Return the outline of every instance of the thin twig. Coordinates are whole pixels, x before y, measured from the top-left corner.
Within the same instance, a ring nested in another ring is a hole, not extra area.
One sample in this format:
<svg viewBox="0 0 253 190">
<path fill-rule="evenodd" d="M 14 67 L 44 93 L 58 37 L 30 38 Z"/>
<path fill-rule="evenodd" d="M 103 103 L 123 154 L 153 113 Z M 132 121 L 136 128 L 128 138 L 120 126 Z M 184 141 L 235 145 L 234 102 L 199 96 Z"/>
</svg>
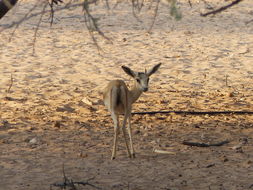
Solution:
<svg viewBox="0 0 253 190">
<path fill-rule="evenodd" d="M 217 146 L 221 146 L 230 142 L 227 140 L 224 141 L 216 143 L 205 143 L 195 142 L 183 141 L 182 144 L 190 146 L 204 147 Z"/>
<path fill-rule="evenodd" d="M 228 74 L 227 76 L 226 74 L 225 79 L 226 86 L 228 86 Z"/>
<path fill-rule="evenodd" d="M 45 10 L 48 4 L 46 2 L 43 8 L 43 13 L 41 15 L 36 27 L 34 32 L 33 47 L 33 56 L 35 53 L 35 44 L 37 37 L 37 33 L 39 29 L 42 19 L 43 15 L 44 17 L 45 11 Z"/>
<path fill-rule="evenodd" d="M 201 13 L 200 15 L 204 17 L 212 14 L 213 15 L 221 12 L 239 3 L 243 1 L 244 0 L 236 0 L 227 5 L 219 8 L 215 10 L 205 13 Z"/>
<path fill-rule="evenodd" d="M 52 189 L 52 186 L 58 187 L 62 189 L 66 189 L 66 187 L 70 187 L 73 190 L 77 190 L 76 186 L 75 185 L 75 184 L 80 185 L 86 186 L 87 185 L 93 187 L 93 188 L 101 190 L 101 188 L 94 185 L 88 182 L 90 180 L 95 178 L 92 178 L 90 179 L 86 182 L 78 181 L 76 182 L 71 179 L 68 179 L 65 173 L 65 171 L 64 164 L 63 164 L 62 168 L 63 176 L 63 180 L 65 180 L 61 183 L 54 183 L 50 185 L 50 189 Z"/>
<path fill-rule="evenodd" d="M 23 17 L 17 22 L 13 22 L 15 23 L 11 24 L 11 28 L 12 26 L 16 26 L 15 27 L 10 36 L 9 41 L 10 42 L 11 41 L 13 36 L 14 36 L 14 34 L 21 23 L 27 19 L 29 14 L 34 10 L 36 10 L 34 9 L 38 6 L 39 2 L 39 1 L 35 4 L 34 5 L 24 16 L 25 17 Z M 10 28 L 9 26 L 8 28 Z M 1 31 L 3 31 L 2 29 Z"/>
<path fill-rule="evenodd" d="M 97 48 L 98 52 L 103 51 L 101 47 L 99 45 L 96 38 L 95 37 L 91 28 L 91 26 L 89 18 L 85 15 L 84 16 L 85 22 L 86 28 L 87 28 L 90 35 L 94 43 Z"/>
<path fill-rule="evenodd" d="M 23 22 L 27 20 L 33 19 L 32 18 L 42 14 L 49 13 L 51 12 L 51 10 L 45 11 L 41 11 L 37 13 L 30 14 L 38 5 L 39 0 L 36 5 L 35 3 L 35 6 L 31 8 L 27 14 L 16 22 L 12 22 L 14 23 L 8 25 L 1 30 L 0 31 L 1 32 L 5 30 L 13 27 L 17 25 L 19 25 Z M 66 6 L 57 8 L 53 11 L 56 12 L 61 11 L 67 9 L 79 7 L 83 5 L 83 3 L 77 3 L 75 4 L 67 3 Z"/>
<path fill-rule="evenodd" d="M 148 33 L 150 33 L 153 27 L 156 20 L 156 18 L 158 14 L 158 12 L 160 0 L 158 0 L 156 4 L 156 6 L 154 12 L 154 16 L 150 27 L 148 31 Z"/>
<path fill-rule="evenodd" d="M 85 13 L 88 17 L 88 20 L 90 24 L 90 26 L 93 26 L 96 32 L 97 30 L 98 34 L 107 40 L 112 43 L 111 39 L 104 34 L 100 29 L 98 26 L 97 21 L 97 19 L 96 19 L 91 15 L 89 9 L 87 8 L 89 7 L 84 5 Z M 98 0 L 93 1 L 95 2 Z"/>
<path fill-rule="evenodd" d="M 133 8 L 138 10 L 139 13 L 144 5 L 144 0 L 140 0 L 142 1 L 140 3 L 139 0 L 132 0 L 132 6 Z"/>
<path fill-rule="evenodd" d="M 50 7 L 51 12 L 50 13 L 51 22 L 50 20 L 50 26 L 52 26 L 54 18 L 54 6 L 53 8 L 54 5 L 53 0 L 50 2 L 48 2 Z"/>
<path fill-rule="evenodd" d="M 64 181 L 65 183 L 67 180 L 67 178 L 65 172 L 65 167 L 63 162 L 62 167 L 62 169 Z"/>
<path fill-rule="evenodd" d="M 104 34 L 100 29 L 98 26 L 97 21 L 97 19 L 92 16 L 89 9 L 89 5 L 93 3 L 96 3 L 97 0 L 93 0 L 92 2 L 85 1 L 83 4 L 83 8 L 84 14 L 85 24 L 89 32 L 92 39 L 98 50 L 98 51 L 102 51 L 101 47 L 98 44 L 97 40 L 94 35 L 93 33 L 93 29 L 94 30 L 99 33 L 98 34 L 111 43 L 112 43 L 111 39 Z"/>
<path fill-rule="evenodd" d="M 188 3 L 192 9 L 192 5 L 191 0 L 188 0 Z"/>
<path fill-rule="evenodd" d="M 136 3 L 136 0 L 132 0 L 132 13 L 134 17 L 135 17 L 138 22 L 142 23 L 142 22 L 137 15 L 135 9 L 136 11 L 136 7 L 138 7 L 137 10 L 138 8 L 138 14 L 140 12 L 139 7 L 140 6 L 136 5 L 135 1 Z M 138 2 L 137 1 L 137 3 L 138 3 Z"/>
<path fill-rule="evenodd" d="M 14 78 L 13 80 L 13 75 L 11 74 L 10 84 L 7 90 L 5 91 L 8 93 L 10 93 L 11 88 L 13 84 Z"/>
</svg>

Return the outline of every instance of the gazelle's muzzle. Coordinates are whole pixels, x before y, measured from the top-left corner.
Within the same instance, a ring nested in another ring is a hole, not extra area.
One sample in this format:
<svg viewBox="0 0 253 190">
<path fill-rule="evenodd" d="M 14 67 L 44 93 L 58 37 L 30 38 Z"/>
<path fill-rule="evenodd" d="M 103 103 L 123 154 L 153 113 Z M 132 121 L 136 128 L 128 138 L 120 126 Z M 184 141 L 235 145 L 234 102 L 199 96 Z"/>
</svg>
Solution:
<svg viewBox="0 0 253 190">
<path fill-rule="evenodd" d="M 147 92 L 148 91 L 148 87 L 144 87 L 146 88 L 143 88 L 143 92 Z"/>
</svg>

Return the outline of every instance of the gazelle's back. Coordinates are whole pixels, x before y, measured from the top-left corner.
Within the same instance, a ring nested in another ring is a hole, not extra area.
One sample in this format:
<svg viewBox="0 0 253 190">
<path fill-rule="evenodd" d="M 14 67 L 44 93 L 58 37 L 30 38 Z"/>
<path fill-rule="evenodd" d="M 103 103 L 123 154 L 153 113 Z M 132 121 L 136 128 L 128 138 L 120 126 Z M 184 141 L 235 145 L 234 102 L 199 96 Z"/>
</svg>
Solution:
<svg viewBox="0 0 253 190">
<path fill-rule="evenodd" d="M 122 80 L 114 80 L 110 82 L 109 83 L 106 87 L 103 92 L 103 99 L 106 107 L 111 111 L 112 111 L 117 114 L 123 114 L 124 112 L 127 101 L 128 89 L 124 81 Z"/>
</svg>

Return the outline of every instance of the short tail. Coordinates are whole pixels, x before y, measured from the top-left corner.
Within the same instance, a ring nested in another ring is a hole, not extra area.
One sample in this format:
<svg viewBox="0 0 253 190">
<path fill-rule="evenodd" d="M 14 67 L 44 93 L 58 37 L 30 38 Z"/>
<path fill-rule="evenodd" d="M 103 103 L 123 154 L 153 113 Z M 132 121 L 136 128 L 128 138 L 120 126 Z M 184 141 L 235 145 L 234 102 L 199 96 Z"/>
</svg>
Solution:
<svg viewBox="0 0 253 190">
<path fill-rule="evenodd" d="M 120 95 L 121 97 L 121 89 L 117 87 L 113 87 L 111 90 L 111 94 L 110 96 L 111 100 L 110 109 L 111 111 L 115 110 L 115 109 L 120 103 L 121 99 Z"/>
</svg>

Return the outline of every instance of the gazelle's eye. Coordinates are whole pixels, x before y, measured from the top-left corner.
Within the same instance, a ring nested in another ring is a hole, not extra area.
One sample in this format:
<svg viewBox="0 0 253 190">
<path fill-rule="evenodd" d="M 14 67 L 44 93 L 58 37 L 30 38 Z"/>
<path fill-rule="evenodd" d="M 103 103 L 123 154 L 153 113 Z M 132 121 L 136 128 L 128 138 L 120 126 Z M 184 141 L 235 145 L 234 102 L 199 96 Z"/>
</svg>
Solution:
<svg viewBox="0 0 253 190">
<path fill-rule="evenodd" d="M 136 79 L 137 82 L 140 83 L 140 79 Z"/>
</svg>

